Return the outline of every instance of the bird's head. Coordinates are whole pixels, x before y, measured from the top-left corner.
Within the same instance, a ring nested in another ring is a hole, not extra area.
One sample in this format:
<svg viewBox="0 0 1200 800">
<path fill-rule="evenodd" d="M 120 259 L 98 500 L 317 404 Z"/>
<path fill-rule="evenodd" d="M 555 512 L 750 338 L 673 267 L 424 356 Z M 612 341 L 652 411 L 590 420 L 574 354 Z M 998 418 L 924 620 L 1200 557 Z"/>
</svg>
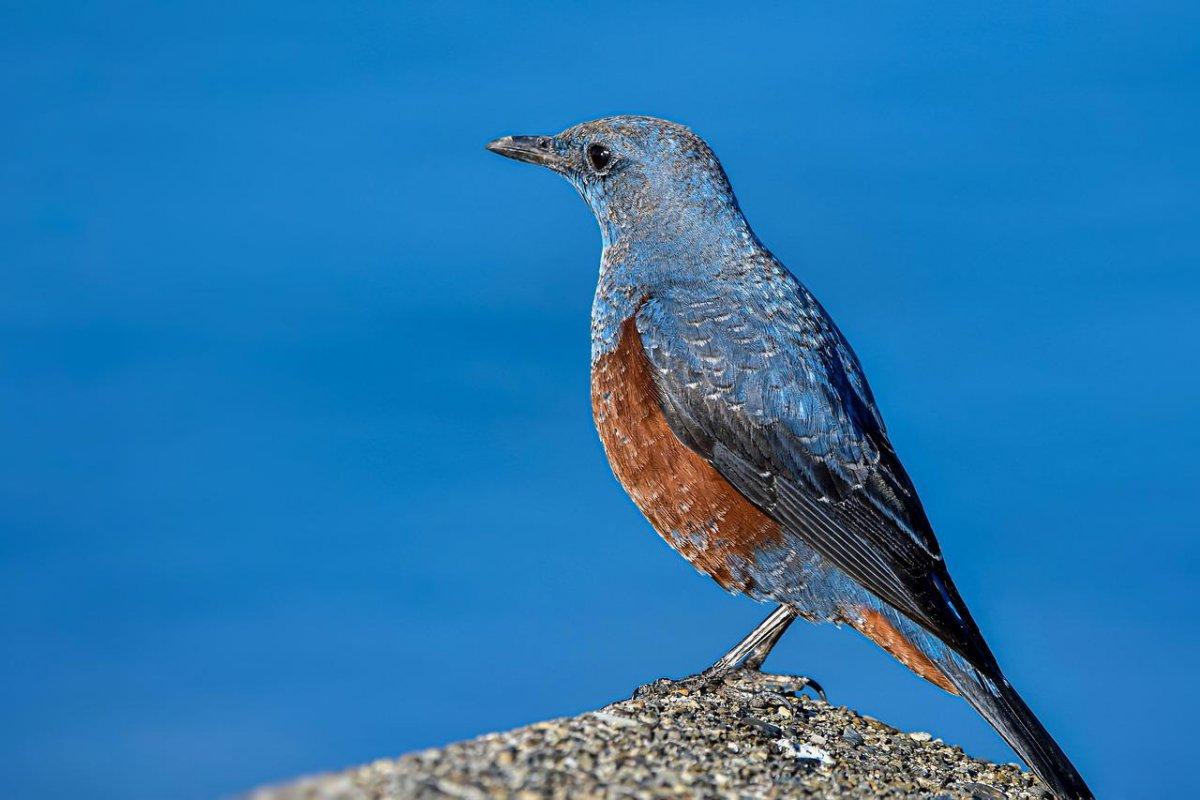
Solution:
<svg viewBox="0 0 1200 800">
<path fill-rule="evenodd" d="M 691 242 L 716 235 L 752 238 L 723 169 L 707 143 L 683 125 L 655 118 L 640 116 L 615 116 L 582 123 L 555 135 L 506 136 L 490 142 L 486 149 L 513 159 L 544 166 L 566 177 L 590 205 L 599 223 L 606 245 L 623 238 L 661 243 L 673 241 Z"/>
</svg>

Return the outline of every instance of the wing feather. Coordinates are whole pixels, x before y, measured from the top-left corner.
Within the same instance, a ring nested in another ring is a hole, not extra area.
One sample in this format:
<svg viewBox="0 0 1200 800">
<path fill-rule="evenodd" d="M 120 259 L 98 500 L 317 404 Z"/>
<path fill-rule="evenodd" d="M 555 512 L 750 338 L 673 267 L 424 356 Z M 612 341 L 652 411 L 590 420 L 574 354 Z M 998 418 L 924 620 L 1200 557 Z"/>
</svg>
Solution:
<svg viewBox="0 0 1200 800">
<path fill-rule="evenodd" d="M 747 499 L 880 598 L 913 619 L 979 667 L 995 663 L 947 573 L 933 532 L 909 477 L 896 456 L 858 360 L 820 305 L 789 273 L 775 273 L 770 292 L 730 297 L 730 287 L 714 287 L 709 297 L 685 302 L 669 295 L 649 298 L 638 311 L 637 328 L 654 373 L 663 411 L 674 434 L 706 460 Z"/>
</svg>

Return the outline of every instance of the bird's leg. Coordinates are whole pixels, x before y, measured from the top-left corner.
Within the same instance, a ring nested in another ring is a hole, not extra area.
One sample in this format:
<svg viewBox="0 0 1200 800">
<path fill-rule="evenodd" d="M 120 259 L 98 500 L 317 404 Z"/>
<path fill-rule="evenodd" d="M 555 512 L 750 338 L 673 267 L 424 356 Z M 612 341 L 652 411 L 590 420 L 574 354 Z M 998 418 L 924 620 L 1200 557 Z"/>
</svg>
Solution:
<svg viewBox="0 0 1200 800">
<path fill-rule="evenodd" d="M 797 613 L 789 606 L 783 603 L 749 634 L 720 659 L 697 677 L 703 684 L 718 680 L 739 667 L 748 670 L 759 671 L 764 661 L 785 632 L 796 619 Z M 788 684 L 797 692 L 809 686 L 825 701 L 826 696 L 822 687 L 816 681 L 804 676 L 777 676 L 779 681 Z"/>
<path fill-rule="evenodd" d="M 758 670 L 766 658 L 796 617 L 796 612 L 789 606 L 783 603 L 720 659 L 700 674 L 709 678 L 717 678 L 740 666 L 753 670 Z"/>
<path fill-rule="evenodd" d="M 762 665 L 773 649 L 797 617 L 795 613 L 787 605 L 779 607 L 790 612 L 786 619 L 773 629 L 770 635 L 759 644 L 742 662 L 742 667 L 749 670 L 761 671 Z"/>
<path fill-rule="evenodd" d="M 680 687 L 697 688 L 713 684 L 738 668 L 758 671 L 766 658 L 796 617 L 796 613 L 789 605 L 781 605 L 718 661 L 699 674 L 676 681 L 664 678 L 639 688 L 634 694 L 635 698 L 664 691 L 673 691 Z M 798 692 L 807 687 L 813 688 L 822 700 L 826 699 L 824 691 L 816 681 L 802 676 L 772 676 L 772 682 L 787 684 L 789 689 Z"/>
</svg>

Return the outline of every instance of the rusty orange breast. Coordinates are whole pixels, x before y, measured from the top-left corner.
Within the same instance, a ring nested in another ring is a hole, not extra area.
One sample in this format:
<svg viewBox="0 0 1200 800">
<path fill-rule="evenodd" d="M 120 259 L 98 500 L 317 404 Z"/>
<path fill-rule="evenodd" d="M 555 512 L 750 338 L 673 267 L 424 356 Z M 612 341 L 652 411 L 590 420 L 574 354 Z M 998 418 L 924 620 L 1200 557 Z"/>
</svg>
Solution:
<svg viewBox="0 0 1200 800">
<path fill-rule="evenodd" d="M 753 581 L 740 566 L 751 563 L 756 549 L 781 540 L 780 527 L 737 492 L 705 459 L 684 445 L 671 430 L 663 414 L 657 389 L 633 317 L 621 326 L 617 347 L 594 362 L 591 383 L 594 418 L 612 469 L 633 500 L 663 538 L 695 566 L 730 591 L 750 591 Z"/>
</svg>

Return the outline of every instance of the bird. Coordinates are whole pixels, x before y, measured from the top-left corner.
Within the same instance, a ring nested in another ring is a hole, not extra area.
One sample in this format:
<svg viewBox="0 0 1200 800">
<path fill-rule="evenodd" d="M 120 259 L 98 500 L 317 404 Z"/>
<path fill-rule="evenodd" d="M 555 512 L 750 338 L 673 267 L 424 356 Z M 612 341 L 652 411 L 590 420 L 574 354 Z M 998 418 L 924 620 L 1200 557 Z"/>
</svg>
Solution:
<svg viewBox="0 0 1200 800">
<path fill-rule="evenodd" d="M 722 165 L 708 144 L 685 125 L 653 117 L 624 115 L 583 122 L 554 135 L 506 135 L 485 145 L 495 154 L 547 168 L 567 179 L 590 207 L 601 229 L 602 251 L 591 316 L 591 401 L 594 420 L 612 471 L 651 525 L 672 548 L 726 590 L 778 605 L 766 619 L 701 675 L 713 678 L 737 668 L 757 669 L 796 617 L 854 627 L 926 681 L 968 701 L 1062 800 L 1094 798 L 1082 776 L 1004 675 L 953 581 L 915 486 L 897 456 L 857 355 L 821 303 L 759 240 L 744 216 Z"/>
</svg>

